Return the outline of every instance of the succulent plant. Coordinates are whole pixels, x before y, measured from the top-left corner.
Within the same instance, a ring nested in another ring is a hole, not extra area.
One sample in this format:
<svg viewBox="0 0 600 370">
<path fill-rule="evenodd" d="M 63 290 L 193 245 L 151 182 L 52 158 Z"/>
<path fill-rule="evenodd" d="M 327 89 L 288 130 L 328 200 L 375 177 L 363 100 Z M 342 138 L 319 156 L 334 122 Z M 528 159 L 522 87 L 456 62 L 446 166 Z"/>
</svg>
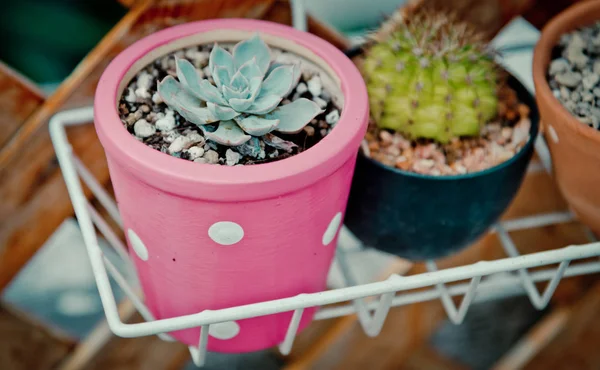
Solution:
<svg viewBox="0 0 600 370">
<path fill-rule="evenodd" d="M 373 35 L 372 42 L 366 48 L 366 55 L 362 69 L 368 88 L 372 118 L 380 128 L 398 131 L 413 139 L 426 138 L 445 143 L 456 136 L 473 136 L 479 134 L 481 126 L 497 114 L 497 67 L 487 45 L 470 25 L 458 21 L 451 16 L 433 11 L 422 11 L 407 17 L 399 11 Z"/>
<path fill-rule="evenodd" d="M 209 58 L 209 68 L 214 84 L 207 79 L 201 79 L 198 72 L 190 62 L 184 59 L 176 59 L 177 79 L 169 75 L 158 84 L 158 92 L 166 104 L 188 121 L 200 126 L 207 139 L 223 145 L 238 146 L 255 137 L 263 136 L 275 130 L 284 133 L 297 133 L 317 115 L 323 112 L 319 106 L 309 99 L 300 98 L 288 104 L 281 105 L 282 100 L 296 87 L 301 72 L 297 65 L 284 65 L 271 62 L 271 53 L 269 48 L 256 33 L 254 36 L 235 45 L 231 54 L 215 43 Z M 217 122 L 218 126 L 215 131 L 213 124 Z"/>
</svg>

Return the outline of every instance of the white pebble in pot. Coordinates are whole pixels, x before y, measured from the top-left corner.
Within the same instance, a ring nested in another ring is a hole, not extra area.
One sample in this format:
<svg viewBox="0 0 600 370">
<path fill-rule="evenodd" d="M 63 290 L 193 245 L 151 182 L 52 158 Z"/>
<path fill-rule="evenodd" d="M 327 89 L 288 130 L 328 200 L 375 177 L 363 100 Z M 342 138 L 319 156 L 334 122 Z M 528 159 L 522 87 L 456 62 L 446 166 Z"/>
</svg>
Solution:
<svg viewBox="0 0 600 370">
<path fill-rule="evenodd" d="M 211 239 L 218 244 L 226 246 L 233 245 L 241 241 L 244 236 L 244 231 L 242 227 L 238 224 L 234 222 L 228 221 L 222 221 L 213 224 L 208 230 L 208 234 Z"/>
<path fill-rule="evenodd" d="M 317 97 L 321 95 L 322 91 L 322 84 L 321 80 L 319 76 L 314 76 L 309 80 L 307 84 L 308 90 L 312 95 L 313 97 Z"/>
<path fill-rule="evenodd" d="M 134 125 L 134 131 L 135 135 L 141 138 L 146 138 L 152 136 L 156 131 L 155 127 L 144 119 L 139 119 Z"/>
</svg>

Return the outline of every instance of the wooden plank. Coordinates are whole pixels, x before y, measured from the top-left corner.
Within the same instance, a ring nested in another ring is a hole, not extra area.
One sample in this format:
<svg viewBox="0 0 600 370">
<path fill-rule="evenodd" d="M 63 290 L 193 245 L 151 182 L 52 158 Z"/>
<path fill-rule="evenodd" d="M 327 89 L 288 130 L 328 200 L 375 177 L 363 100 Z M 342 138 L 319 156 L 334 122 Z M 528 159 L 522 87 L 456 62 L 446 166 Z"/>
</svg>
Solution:
<svg viewBox="0 0 600 370">
<path fill-rule="evenodd" d="M 44 327 L 39 323 L 14 309 L 0 303 L 0 350 L 0 369 L 13 370 L 45 370 L 54 369 L 59 362 L 70 352 L 74 345 L 72 340 L 57 332 Z"/>
<path fill-rule="evenodd" d="M 261 17 L 273 0 L 252 0 L 221 2 L 209 0 L 154 4 L 148 0 L 138 3 L 106 36 L 47 101 L 27 119 L 8 143 L 0 151 L 0 176 L 7 180 L 0 185 L 0 291 L 45 241 L 64 219 L 73 213 L 50 141 L 47 124 L 52 115 L 61 110 L 91 104 L 96 84 L 103 70 L 118 53 L 133 42 L 151 33 L 163 28 L 188 21 L 218 17 L 224 15 Z M 108 171 L 101 147 L 91 125 L 71 128 L 70 135 L 74 150 L 102 184 L 108 182 Z M 229 7 L 238 7 L 234 12 L 229 11 Z"/>
<path fill-rule="evenodd" d="M 167 342 L 163 341 L 156 336 L 151 336 L 136 338 L 121 338 L 113 335 L 107 344 L 92 357 L 89 361 L 82 363 L 80 369 L 91 370 L 103 370 L 107 369 L 114 370 L 161 370 L 180 369 L 190 360 L 188 348 L 184 344 L 177 342 Z M 132 323 L 143 321 L 137 312 L 129 322 Z M 75 370 L 78 367 L 68 367 Z"/>
<path fill-rule="evenodd" d="M 600 341 L 600 317 L 598 313 L 600 309 L 600 282 L 587 292 L 584 298 L 574 305 L 563 330 L 543 349 L 523 368 L 530 370 L 542 369 L 565 370 L 575 369 L 579 370 L 598 369 L 600 365 L 600 352 L 597 345 Z"/>
<path fill-rule="evenodd" d="M 43 93 L 38 87 L 21 75 L 0 61 L 0 148 L 2 148 L 8 141 L 26 119 L 42 104 L 45 98 Z"/>
</svg>

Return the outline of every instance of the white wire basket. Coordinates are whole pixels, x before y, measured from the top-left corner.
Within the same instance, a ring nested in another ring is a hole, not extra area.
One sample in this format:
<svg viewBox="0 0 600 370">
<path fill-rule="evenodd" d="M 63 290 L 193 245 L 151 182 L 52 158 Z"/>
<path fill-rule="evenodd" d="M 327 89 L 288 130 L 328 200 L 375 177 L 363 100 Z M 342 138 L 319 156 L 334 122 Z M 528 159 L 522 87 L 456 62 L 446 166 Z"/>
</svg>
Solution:
<svg viewBox="0 0 600 370">
<path fill-rule="evenodd" d="M 138 286 L 124 277 L 136 275 L 126 247 L 107 222 L 85 197 L 82 184 L 86 185 L 116 224 L 122 225 L 116 203 L 73 152 L 66 134 L 66 127 L 91 123 L 93 119 L 93 108 L 87 107 L 58 113 L 50 120 L 50 133 L 87 250 L 109 327 L 117 336 L 132 337 L 155 335 L 166 341 L 174 340 L 166 333 L 178 330 L 201 327 L 199 345 L 189 347 L 193 362 L 198 366 L 204 365 L 210 326 L 225 322 L 293 311 L 285 339 L 278 347 L 283 355 L 290 353 L 305 308 L 318 307 L 314 320 L 321 320 L 356 314 L 364 332 L 371 337 L 379 334 L 391 307 L 436 300 L 440 300 L 452 323 L 461 324 L 470 306 L 474 301 L 496 299 L 517 294 L 527 294 L 536 309 L 545 309 L 562 278 L 600 272 L 600 259 L 582 260 L 600 256 L 600 245 L 589 232 L 590 243 L 521 256 L 509 232 L 569 222 L 575 219 L 571 212 L 550 213 L 499 222 L 489 231 L 497 234 L 506 254 L 506 258 L 439 270 L 434 260 L 425 262 L 428 272 L 410 276 L 390 275 L 386 280 L 358 285 L 347 256 L 356 248 L 338 248 L 335 258 L 346 287 L 314 293 L 216 310 L 208 310 L 185 316 L 156 320 L 145 305 Z M 116 299 L 111 287 L 111 277 L 131 301 L 146 322 L 132 324 L 124 323 L 119 316 Z M 540 136 L 536 143 L 536 151 L 543 166 L 531 165 L 529 171 L 551 170 L 550 156 L 544 140 Z M 97 230 L 123 261 L 122 265 L 129 271 L 121 271 L 105 255 L 98 244 Z M 294 23 L 297 28 L 305 30 L 306 22 L 302 1 L 293 1 Z M 536 283 L 548 282 L 543 293 L 537 289 Z M 455 305 L 453 297 L 463 296 L 460 306 Z"/>
<path fill-rule="evenodd" d="M 166 333 L 177 330 L 201 327 L 199 345 L 189 347 L 194 363 L 201 367 L 204 363 L 210 325 L 284 312 L 294 311 L 285 339 L 279 347 L 282 354 L 288 354 L 292 347 L 304 309 L 310 307 L 320 307 L 314 319 L 321 320 L 356 314 L 363 329 L 368 336 L 375 336 L 379 334 L 391 307 L 439 299 L 453 324 L 461 324 L 471 303 L 477 300 L 494 299 L 516 294 L 527 294 L 536 309 L 546 308 L 561 278 L 600 272 L 600 260 L 576 261 L 600 256 L 600 242 L 595 242 L 521 256 L 510 235 L 511 231 L 540 227 L 574 221 L 574 216 L 569 212 L 550 213 L 499 222 L 489 231 L 497 234 L 506 253 L 506 258 L 440 270 L 434 261 L 425 262 L 428 272 L 410 276 L 390 275 L 386 280 L 364 284 L 356 284 L 348 259 L 349 250 L 338 248 L 336 259 L 346 287 L 258 303 L 216 310 L 208 310 L 185 316 L 156 320 L 144 304 L 138 288 L 123 276 L 135 274 L 125 245 L 84 195 L 82 183 L 86 185 L 116 224 L 121 225 L 118 209 L 112 198 L 73 152 L 67 138 L 65 127 L 90 123 L 93 119 L 93 109 L 89 107 L 57 113 L 50 122 L 51 136 L 87 250 L 109 327 L 117 336 L 128 337 L 158 335 L 165 340 L 174 340 Z M 132 302 L 146 322 L 132 324 L 124 323 L 119 317 L 116 300 L 108 277 L 113 279 Z M 128 270 L 124 274 L 105 256 L 98 243 L 96 229 L 115 250 Z M 536 144 L 537 153 L 546 168 L 551 168 L 545 145 L 541 137 Z M 540 293 L 535 284 L 541 282 L 548 282 L 544 291 Z M 454 303 L 453 296 L 464 296 L 458 308 Z M 528 269 L 544 267 L 531 273 Z"/>
</svg>

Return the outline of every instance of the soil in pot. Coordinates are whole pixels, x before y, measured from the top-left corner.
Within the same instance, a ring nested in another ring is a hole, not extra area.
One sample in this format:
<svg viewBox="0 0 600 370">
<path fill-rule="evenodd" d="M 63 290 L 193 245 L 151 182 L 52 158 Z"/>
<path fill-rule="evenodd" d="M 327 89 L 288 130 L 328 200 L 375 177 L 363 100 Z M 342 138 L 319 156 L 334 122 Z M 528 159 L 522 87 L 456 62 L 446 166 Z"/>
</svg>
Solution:
<svg viewBox="0 0 600 370">
<path fill-rule="evenodd" d="M 196 67 L 200 78 L 205 78 L 214 84 L 209 67 L 209 57 L 214 45 L 201 45 L 175 51 L 155 61 L 143 69 L 131 80 L 119 102 L 119 111 L 122 122 L 129 132 L 146 145 L 169 155 L 186 160 L 202 163 L 233 166 L 265 163 L 281 160 L 309 149 L 329 134 L 338 121 L 341 113 L 340 102 L 326 77 L 315 68 L 291 53 L 272 48 L 274 62 L 300 65 L 302 72 L 299 79 L 287 97 L 281 101 L 280 106 L 288 104 L 302 98 L 310 99 L 321 108 L 322 112 L 309 122 L 299 133 L 289 134 L 274 132 L 254 138 L 239 146 L 227 146 L 206 139 L 202 130 L 195 124 L 188 121 L 178 113 L 167 106 L 157 91 L 157 84 L 167 76 L 177 77 L 176 70 L 176 58 L 188 60 Z M 233 45 L 221 44 L 224 49 L 231 51 Z M 216 129 L 219 123 L 215 123 L 211 128 Z"/>
<path fill-rule="evenodd" d="M 554 95 L 573 116 L 577 118 L 580 122 L 597 130 L 600 129 L 600 88 L 599 84 L 600 80 L 600 21 L 590 26 L 587 26 L 563 35 L 552 52 L 552 60 L 548 68 L 547 79 Z"/>
<path fill-rule="evenodd" d="M 483 126 L 479 137 L 458 137 L 445 144 L 440 144 L 433 140 L 422 139 L 418 140 L 410 140 L 401 133 L 378 128 L 372 121 L 369 126 L 369 130 L 361 147 L 363 154 L 387 166 L 394 167 L 398 169 L 431 176 L 459 175 L 481 171 L 494 167 L 510 159 L 529 141 L 531 124 L 529 117 L 529 107 L 518 101 L 515 91 L 505 84 L 499 88 L 498 96 L 499 100 L 497 116 Z"/>
</svg>

